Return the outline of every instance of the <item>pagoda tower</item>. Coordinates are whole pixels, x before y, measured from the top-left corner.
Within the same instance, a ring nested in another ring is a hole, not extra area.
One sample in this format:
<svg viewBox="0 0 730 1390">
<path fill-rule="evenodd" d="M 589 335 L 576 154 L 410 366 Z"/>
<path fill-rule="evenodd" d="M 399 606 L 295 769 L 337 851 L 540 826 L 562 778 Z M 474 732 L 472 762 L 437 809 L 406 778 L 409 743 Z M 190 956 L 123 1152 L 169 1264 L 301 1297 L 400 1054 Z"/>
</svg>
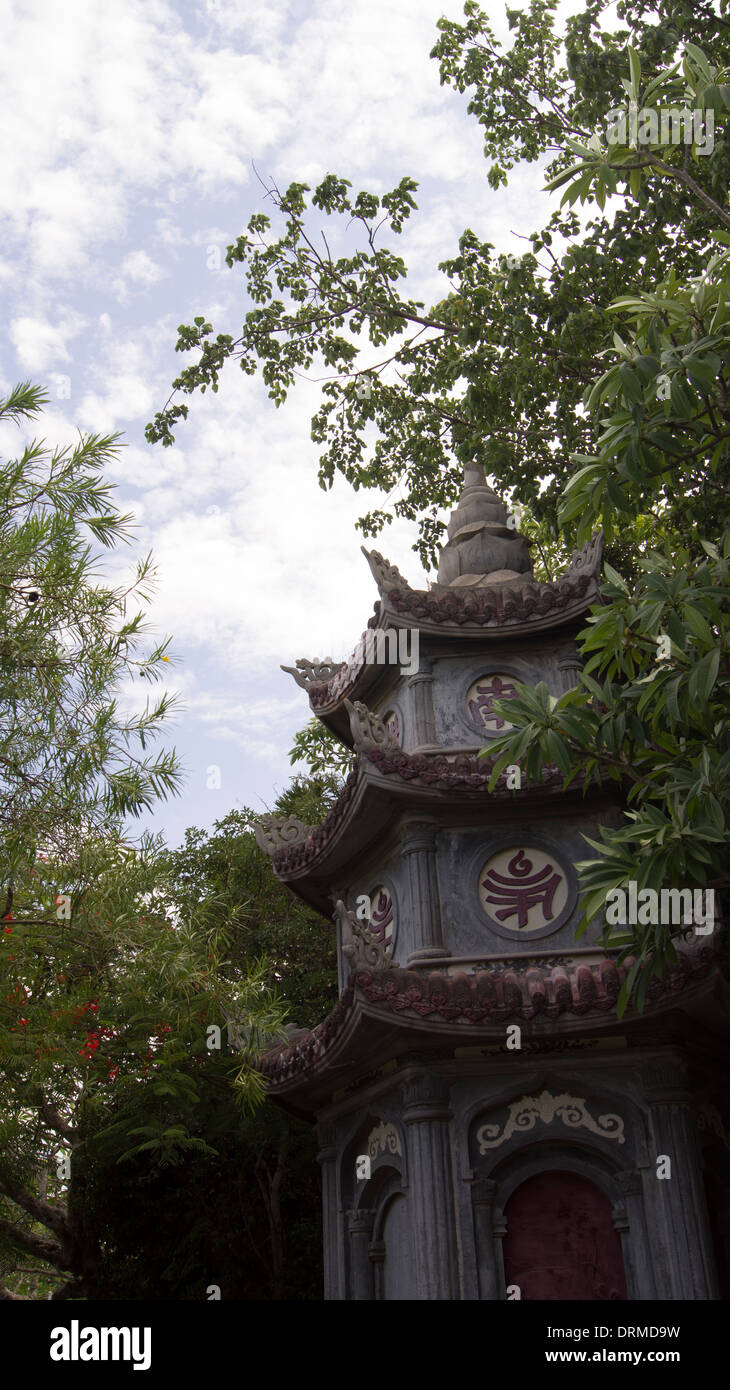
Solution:
<svg viewBox="0 0 730 1390">
<path fill-rule="evenodd" d="M 505 727 L 492 702 L 513 697 L 516 683 L 544 682 L 557 697 L 578 683 L 580 666 L 575 639 L 599 593 L 600 537 L 590 542 L 552 584 L 534 580 L 529 546 L 478 467 L 469 467 L 431 590 L 416 592 L 378 552 L 365 552 L 381 597 L 351 661 L 340 665 L 302 659 L 290 670 L 319 720 L 356 753 L 356 765 L 323 825 L 264 817 L 257 832 L 281 882 L 336 925 L 340 999 L 328 1017 L 263 1055 L 270 1098 L 318 1126 L 323 1183 L 326 1300 L 709 1299 L 727 1296 L 730 1236 L 730 1146 L 721 1109 L 727 1062 L 727 989 L 715 931 L 685 934 L 676 965 L 651 987 L 643 1014 L 616 1015 L 616 1000 L 626 968 L 600 948 L 598 920 L 576 944 L 578 886 L 575 864 L 593 853 L 584 840 L 621 816 L 622 790 L 566 788 L 556 768 L 534 783 L 505 772 L 490 794 L 491 760 L 477 754 Z"/>
</svg>

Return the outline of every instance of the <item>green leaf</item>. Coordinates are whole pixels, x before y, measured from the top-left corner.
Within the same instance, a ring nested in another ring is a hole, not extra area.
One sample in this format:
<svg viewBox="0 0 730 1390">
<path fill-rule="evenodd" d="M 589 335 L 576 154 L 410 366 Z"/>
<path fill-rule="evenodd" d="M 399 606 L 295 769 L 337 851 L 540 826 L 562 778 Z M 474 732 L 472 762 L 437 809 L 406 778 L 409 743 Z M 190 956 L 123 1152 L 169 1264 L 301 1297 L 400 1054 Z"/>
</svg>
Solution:
<svg viewBox="0 0 730 1390">
<path fill-rule="evenodd" d="M 689 604 L 685 604 L 683 610 L 684 619 L 694 634 L 700 638 L 702 642 L 708 645 L 712 645 L 715 640 L 712 630 L 703 616 L 697 608 Z"/>
<path fill-rule="evenodd" d="M 629 59 L 629 64 L 632 95 L 638 98 L 641 75 L 641 65 L 639 53 L 634 47 L 627 45 L 627 51 Z"/>
<path fill-rule="evenodd" d="M 628 595 L 629 591 L 627 584 L 608 562 L 604 562 L 604 572 L 608 579 L 625 594 Z"/>
<path fill-rule="evenodd" d="M 695 666 L 691 673 L 689 683 L 689 694 L 691 702 L 696 706 L 704 709 L 709 701 L 710 695 L 718 676 L 720 657 L 720 650 L 716 649 L 705 656 Z"/>
</svg>

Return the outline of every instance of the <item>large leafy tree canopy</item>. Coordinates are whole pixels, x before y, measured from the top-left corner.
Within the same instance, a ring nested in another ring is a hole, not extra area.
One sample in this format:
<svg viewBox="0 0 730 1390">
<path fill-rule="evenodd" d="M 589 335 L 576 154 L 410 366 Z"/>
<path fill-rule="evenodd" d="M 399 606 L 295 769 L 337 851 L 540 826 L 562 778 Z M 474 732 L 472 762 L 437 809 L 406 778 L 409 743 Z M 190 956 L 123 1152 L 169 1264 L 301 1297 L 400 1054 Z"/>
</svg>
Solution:
<svg viewBox="0 0 730 1390">
<path fill-rule="evenodd" d="M 558 702 L 543 685 L 510 703 L 508 718 L 517 727 L 490 748 L 535 774 L 545 762 L 558 763 L 568 780 L 619 781 L 630 797 L 621 827 L 605 830 L 583 875 L 587 918 L 603 908 L 609 888 L 635 878 L 640 886 L 727 885 L 729 735 L 728 712 L 728 338 L 727 201 L 730 20 L 708 3 L 591 0 L 556 33 L 552 0 L 540 0 L 508 13 L 512 41 L 501 47 L 479 5 L 468 0 L 463 24 L 442 19 L 434 55 L 443 81 L 469 94 L 469 108 L 483 128 L 489 181 L 497 189 L 520 162 L 543 161 L 550 188 L 565 190 L 546 227 L 525 232 L 522 255 L 498 256 L 468 228 L 444 271 L 445 296 L 430 308 L 407 296 L 407 266 L 393 248 L 416 204 L 411 177 L 380 199 L 330 174 L 313 193 L 302 183 L 268 195 L 284 225 L 278 236 L 268 216 L 257 213 L 227 255 L 230 266 L 243 265 L 250 306 L 238 338 L 218 333 L 203 316 L 179 330 L 178 349 L 193 354 L 147 434 L 167 445 L 188 407 L 179 397 L 212 388 L 229 358 L 251 375 L 259 371 L 279 406 L 300 374 L 323 363 L 329 374 L 311 432 L 322 447 L 319 482 L 327 488 L 339 470 L 351 483 L 401 495 L 360 520 L 365 534 L 376 535 L 392 514 L 419 519 L 418 551 L 428 564 L 442 530 L 441 509 L 455 498 L 462 464 L 475 460 L 530 511 L 527 527 L 548 577 L 560 552 L 601 525 L 607 542 L 605 602 L 581 637 L 586 669 L 580 688 Z M 636 984 L 639 1003 L 653 972 L 664 973 L 678 928 L 647 922 L 619 938 L 637 959 L 621 1004 Z M 666 108 L 714 121 L 714 143 L 664 132 L 659 116 Z M 619 130 L 613 114 L 622 105 L 658 118 Z M 299 743 L 323 764 L 310 730 Z M 344 254 L 331 250 L 339 231 Z"/>
<path fill-rule="evenodd" d="M 202 1094 L 214 1086 L 232 1109 L 259 1104 L 263 1084 L 252 1060 L 263 1039 L 281 1036 L 283 1012 L 266 964 L 231 947 L 231 907 L 205 884 L 187 900 L 177 897 L 161 847 L 145 838 L 132 843 L 123 821 L 176 789 L 181 775 L 175 751 L 148 752 L 172 705 L 166 694 L 136 715 L 123 713 L 118 699 L 121 683 L 155 680 L 164 670 L 166 643 L 145 648 L 142 608 L 151 572 L 150 559 L 140 564 L 131 587 L 112 589 L 100 579 L 93 540 L 109 549 L 125 537 L 128 519 L 118 512 L 103 473 L 117 442 L 90 435 L 70 450 L 28 443 L 19 458 L 0 466 L 0 773 L 3 793 L 0 856 L 4 909 L 0 929 L 0 1275 L 9 1270 L 15 1291 L 0 1287 L 1 1298 L 51 1291 L 55 1297 L 98 1296 L 108 1272 L 103 1236 L 90 1220 L 89 1181 L 101 1143 L 114 1164 L 137 1159 L 155 1168 L 178 1163 L 187 1152 L 208 1153 L 211 1147 L 195 1118 Z M 40 389 L 23 384 L 0 404 L 0 417 L 22 424 L 36 415 L 45 401 Z M 230 1019 L 244 1042 L 239 1049 L 209 1047 L 210 1027 L 224 1039 Z"/>
<path fill-rule="evenodd" d="M 604 907 L 608 891 L 634 880 L 641 887 L 704 885 L 718 893 L 722 909 L 729 880 L 727 854 L 730 801 L 730 524 L 730 216 L 717 175 L 727 155 L 724 140 L 702 157 L 710 169 L 702 188 L 686 145 L 681 164 L 661 122 L 662 109 L 697 111 L 707 132 L 730 108 L 729 70 L 710 62 L 701 49 L 688 43 L 682 62 L 645 78 L 641 54 L 630 45 L 626 95 L 642 118 L 643 140 L 627 121 L 612 141 L 570 142 L 574 163 L 552 180 L 552 187 L 566 186 L 564 200 L 595 199 L 602 206 L 625 184 L 640 206 L 654 177 L 689 190 L 706 219 L 705 245 L 696 273 L 685 278 L 672 267 L 648 290 L 633 287 L 608 306 L 622 332 L 614 332 L 610 364 L 586 394 L 585 402 L 598 442 L 565 487 L 561 518 L 582 540 L 598 522 L 617 530 L 641 514 L 651 521 L 644 546 L 637 547 L 638 573 L 632 584 L 607 564 L 606 606 L 591 616 L 581 644 L 586 661 L 580 687 L 557 701 L 542 684 L 515 701 L 514 732 L 498 740 L 499 766 L 520 756 L 532 772 L 549 760 L 588 783 L 612 777 L 628 785 L 628 817 L 621 828 L 602 828 L 597 860 L 583 864 L 585 923 Z M 616 932 L 610 919 L 605 939 L 636 955 L 619 1003 L 623 1008 L 634 986 L 640 1004 L 653 974 L 663 975 L 682 927 L 646 915 L 635 930 Z"/>
<path fill-rule="evenodd" d="M 86 1217 L 100 1248 L 99 1281 L 112 1297 L 199 1299 L 218 1289 L 224 1299 L 317 1298 L 321 1297 L 321 1229 L 316 1133 L 269 1103 L 244 1109 L 235 1103 L 248 1074 L 241 1071 L 241 1041 L 251 1041 L 252 1020 L 272 1028 L 271 994 L 288 1008 L 289 1030 L 317 1024 L 335 1003 L 336 962 L 332 927 L 301 904 L 273 877 L 270 859 L 256 845 L 251 811 L 234 811 L 208 831 L 189 829 L 179 850 L 161 851 L 156 861 L 172 918 L 190 923 L 198 957 L 194 996 L 185 1002 L 185 1022 L 161 981 L 155 987 L 156 1013 L 172 1026 L 162 1040 L 171 1051 L 166 1065 L 156 1036 L 143 1085 L 127 1091 L 120 1086 L 121 1074 L 105 1092 L 105 1105 L 94 1112 L 76 1170 L 83 1180 Z M 333 788 L 299 778 L 277 803 L 277 810 L 315 821 L 325 816 Z M 209 1047 L 208 1025 L 234 1014 L 233 1048 L 224 1027 L 218 1049 Z M 175 934 L 155 927 L 167 950 L 174 950 Z M 257 1003 L 251 985 L 265 987 Z M 183 1205 L 187 1217 L 181 1229 L 179 1213 Z"/>
<path fill-rule="evenodd" d="M 0 1282 L 0 1297 L 201 1299 L 217 1288 L 222 1298 L 318 1298 L 321 1284 L 316 1135 L 262 1100 L 255 1058 L 262 1045 L 294 1028 L 318 1023 L 335 1001 L 334 932 L 315 912 L 302 906 L 274 879 L 269 858 L 256 846 L 252 812 L 232 812 L 210 832 L 190 830 L 177 851 L 150 840 L 135 847 L 89 835 L 75 861 L 43 854 L 15 891 L 14 911 L 0 937 Z M 276 808 L 315 821 L 324 816 L 337 784 L 297 779 Z"/>
<path fill-rule="evenodd" d="M 263 1089 L 251 1057 L 264 1038 L 281 1033 L 282 1009 L 266 983 L 264 966 L 248 960 L 231 967 L 228 915 L 205 893 L 199 914 L 177 911 L 160 846 L 146 842 L 132 851 L 89 836 L 75 861 L 43 856 L 16 889 L 14 914 L 3 925 L 0 943 L 0 1131 L 0 1265 L 16 1271 L 15 1288 L 26 1294 L 24 1271 L 47 1265 L 55 1297 L 99 1297 L 108 1292 L 108 1261 L 101 1231 L 92 1222 L 87 1194 L 102 1155 L 111 1169 L 138 1156 L 149 1170 L 178 1164 L 189 1151 L 215 1152 L 196 1120 L 201 1100 L 211 1088 L 229 1097 L 228 1108 L 257 1106 Z M 227 1021 L 233 1019 L 241 1028 L 249 1046 L 243 1056 L 226 1047 Z"/>
<path fill-rule="evenodd" d="M 429 308 L 407 296 L 407 270 L 396 240 L 414 211 L 416 184 L 409 176 L 382 198 L 365 191 L 353 194 L 348 180 L 332 173 L 312 192 L 303 183 L 267 190 L 281 234 L 267 214 L 257 213 L 227 255 L 229 266 L 242 265 L 250 306 L 238 337 L 217 333 L 203 315 L 180 328 L 177 348 L 193 356 L 176 380 L 172 397 L 148 428 L 148 438 L 171 444 L 176 423 L 189 409 L 179 396 L 217 387 L 220 371 L 230 359 L 248 374 L 260 372 L 277 406 L 284 402 L 298 375 L 316 365 L 330 374 L 311 431 L 321 446 L 320 483 L 328 488 L 339 471 L 354 485 L 400 492 L 391 509 L 385 503 L 360 521 L 366 535 L 376 535 L 392 514 L 420 520 L 419 552 L 428 564 L 443 527 L 439 512 L 456 496 L 462 464 L 476 458 L 552 531 L 561 490 L 573 472 L 572 455 L 590 448 L 594 431 L 582 401 L 585 384 L 599 373 L 607 340 L 607 306 L 627 287 L 650 290 L 672 265 L 682 279 L 700 267 L 712 215 L 691 186 L 716 192 L 727 185 L 729 155 L 724 143 L 687 178 L 681 150 L 664 151 L 664 163 L 675 172 L 643 183 L 640 196 L 591 219 L 583 229 L 574 207 L 556 209 L 548 224 L 515 242 L 515 256 L 505 257 L 467 228 L 455 255 L 443 264 L 445 298 Z M 706 53 L 721 63 L 729 25 L 707 4 L 619 4 L 620 28 L 610 29 L 613 6 L 593 0 L 556 35 L 553 4 L 538 0 L 509 15 L 513 41 L 506 50 L 495 40 L 486 14 L 469 0 L 464 25 L 442 19 L 435 52 L 442 81 L 470 94 L 469 108 L 484 128 L 490 182 L 497 187 L 518 162 L 543 160 L 551 177 L 574 161 L 565 140 L 584 140 L 606 128 L 607 113 L 621 98 L 628 39 L 642 52 L 649 75 L 659 72 L 687 40 L 702 38 Z M 666 498 L 678 524 L 681 510 L 673 493 Z M 345 254 L 330 250 L 338 238 Z"/>
</svg>

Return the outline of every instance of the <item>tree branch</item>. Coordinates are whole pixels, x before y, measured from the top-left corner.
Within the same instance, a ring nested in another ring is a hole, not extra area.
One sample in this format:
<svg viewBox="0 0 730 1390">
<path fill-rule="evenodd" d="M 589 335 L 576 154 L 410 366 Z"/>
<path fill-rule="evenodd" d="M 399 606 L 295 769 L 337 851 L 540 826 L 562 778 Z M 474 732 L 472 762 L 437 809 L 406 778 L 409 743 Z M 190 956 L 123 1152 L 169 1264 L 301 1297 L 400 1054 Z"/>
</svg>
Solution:
<svg viewBox="0 0 730 1390">
<path fill-rule="evenodd" d="M 37 1198 L 23 1186 L 7 1176 L 0 1176 L 0 1191 L 36 1220 L 53 1232 L 64 1242 L 71 1236 L 66 1215 L 63 1209 Z"/>
<path fill-rule="evenodd" d="M 22 1296 L 11 1293 L 1 1282 L 0 1285 L 0 1300 L 21 1301 L 32 1301 Z"/>
<path fill-rule="evenodd" d="M 58 1268 L 64 1268 L 64 1254 L 60 1245 L 46 1237 L 24 1230 L 13 1223 L 0 1217 L 0 1231 L 15 1248 L 28 1252 L 52 1264 Z"/>
<path fill-rule="evenodd" d="M 39 1113 L 45 1122 L 58 1134 L 67 1140 L 70 1144 L 75 1145 L 79 1142 L 78 1135 L 74 1128 L 65 1121 L 54 1106 L 44 1098 L 38 1105 Z"/>
</svg>

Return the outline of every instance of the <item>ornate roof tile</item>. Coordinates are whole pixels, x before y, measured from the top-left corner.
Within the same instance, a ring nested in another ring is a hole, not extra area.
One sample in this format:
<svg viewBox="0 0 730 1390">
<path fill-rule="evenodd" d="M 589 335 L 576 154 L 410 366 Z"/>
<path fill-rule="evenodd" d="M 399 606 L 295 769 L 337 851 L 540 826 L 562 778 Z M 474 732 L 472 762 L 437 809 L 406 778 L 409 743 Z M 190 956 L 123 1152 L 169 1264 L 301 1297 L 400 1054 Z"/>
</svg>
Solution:
<svg viewBox="0 0 730 1390">
<path fill-rule="evenodd" d="M 615 1012 L 619 990 L 634 961 L 631 956 L 620 965 L 605 957 L 597 961 L 509 962 L 487 967 L 469 975 L 462 971 L 449 977 L 442 968 L 407 970 L 392 963 L 380 968 L 357 970 L 340 1000 L 324 1022 L 288 1046 L 282 1043 L 259 1057 L 258 1068 L 274 1086 L 314 1069 L 345 1025 L 359 998 L 391 1017 L 454 1024 L 455 1030 L 541 1018 L 554 1020 L 562 1016 L 607 1018 Z M 649 1005 L 672 999 L 688 985 L 708 975 L 721 959 L 719 950 L 707 944 L 690 953 L 680 951 L 677 963 L 668 971 L 664 982 L 654 978 L 646 994 Z"/>
</svg>

